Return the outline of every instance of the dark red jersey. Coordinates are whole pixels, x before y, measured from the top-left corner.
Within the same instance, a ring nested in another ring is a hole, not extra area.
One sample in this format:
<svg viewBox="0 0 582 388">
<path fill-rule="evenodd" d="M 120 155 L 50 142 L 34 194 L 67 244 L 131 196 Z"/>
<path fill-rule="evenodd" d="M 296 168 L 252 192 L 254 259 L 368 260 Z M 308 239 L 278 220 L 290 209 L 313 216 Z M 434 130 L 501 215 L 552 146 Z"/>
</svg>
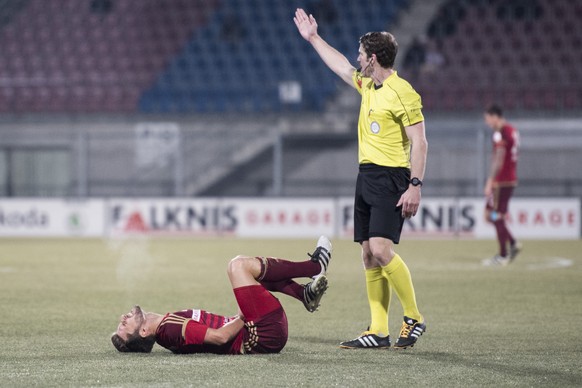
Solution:
<svg viewBox="0 0 582 388">
<path fill-rule="evenodd" d="M 500 170 L 494 180 L 495 183 L 500 186 L 513 186 L 517 184 L 517 166 L 519 142 L 519 134 L 517 130 L 508 124 L 506 124 L 498 131 L 494 131 L 493 136 L 494 153 L 499 151 L 499 149 L 503 149 L 505 153 L 504 159 Z"/>
<path fill-rule="evenodd" d="M 204 344 L 204 338 L 209 328 L 218 329 L 235 319 L 235 317 L 227 317 L 213 314 L 203 310 L 183 310 L 178 312 L 166 314 L 162 320 L 156 331 L 156 342 L 160 345 L 175 353 L 253 354 L 278 353 L 283 349 L 287 341 L 288 333 L 288 325 L 286 315 L 279 301 L 261 285 L 251 285 L 233 289 L 240 309 L 246 318 L 245 325 L 233 340 L 222 346 Z"/>
<path fill-rule="evenodd" d="M 156 342 L 161 346 L 175 353 L 204 353 L 227 354 L 241 354 L 243 340 L 244 330 L 241 330 L 233 340 L 222 346 L 204 344 L 204 340 L 206 333 L 209 328 L 218 329 L 234 319 L 234 317 L 226 317 L 213 314 L 203 310 L 183 310 L 178 312 L 166 314 L 156 331 Z"/>
</svg>

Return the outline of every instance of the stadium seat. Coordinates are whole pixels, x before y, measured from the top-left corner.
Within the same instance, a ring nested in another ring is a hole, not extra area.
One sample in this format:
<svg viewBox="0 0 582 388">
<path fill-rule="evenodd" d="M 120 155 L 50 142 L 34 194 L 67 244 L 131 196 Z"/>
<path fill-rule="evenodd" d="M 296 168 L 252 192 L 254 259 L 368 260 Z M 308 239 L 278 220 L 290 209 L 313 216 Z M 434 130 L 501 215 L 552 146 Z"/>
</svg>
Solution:
<svg viewBox="0 0 582 388">
<path fill-rule="evenodd" d="M 7 105 L 21 111 L 49 112 L 120 111 L 136 110 L 139 95 L 150 86 L 156 75 L 185 42 L 190 38 L 191 32 L 200 27 L 202 18 L 216 7 L 216 1 L 183 1 L 173 0 L 160 4 L 138 0 L 118 0 L 107 15 L 98 15 L 91 12 L 87 2 L 68 0 L 49 2 L 41 0 L 29 0 L 0 32 L 0 45 L 3 49 L 4 55 L 10 58 L 0 69 L 7 77 L 22 79 L 34 78 L 39 85 L 37 89 L 14 93 Z M 113 87 L 122 89 L 107 93 L 124 98 L 96 98 L 102 91 Z M 166 34 L 158 33 L 160 28 L 164 32 L 171 30 Z M 193 8 L 194 12 L 182 12 Z M 91 92 L 92 87 L 99 91 Z"/>
<path fill-rule="evenodd" d="M 223 2 L 213 15 L 209 24 L 198 30 L 165 71 L 179 73 L 177 79 L 197 79 L 192 85 L 210 90 L 222 90 L 225 81 L 235 89 L 254 91 L 251 99 L 246 93 L 232 93 L 227 97 L 209 92 L 207 103 L 196 99 L 191 106 L 203 111 L 278 111 L 281 107 L 278 100 L 278 81 L 296 79 L 304 84 L 302 103 L 292 108 L 314 110 L 323 109 L 326 100 L 334 94 L 336 88 L 310 88 L 304 86 L 317 81 L 320 86 L 333 78 L 315 54 L 306 49 L 306 43 L 299 38 L 291 21 L 292 12 L 286 4 L 269 2 L 266 6 L 266 0 L 256 0 L 248 1 L 228 0 Z M 361 7 L 352 2 L 344 0 L 333 0 L 338 12 L 337 24 L 328 26 L 322 23 L 322 29 L 335 30 L 341 20 L 342 35 L 329 34 L 329 40 L 349 56 L 356 57 L 356 38 L 370 29 L 385 29 L 385 24 L 394 18 L 396 4 L 407 4 L 403 1 L 394 2 L 370 1 L 370 7 Z M 229 13 L 235 11 L 240 21 L 243 33 L 233 41 L 221 37 L 222 25 Z M 145 102 L 157 94 L 152 92 L 159 88 L 173 87 L 157 83 L 141 96 L 141 108 L 157 105 Z M 194 58 L 182 72 L 173 65 L 181 62 L 183 57 Z M 205 74 L 201 84 L 198 77 L 188 77 L 188 73 Z M 225 70 L 225 75 L 216 76 L 218 70 Z M 321 78 L 313 78 L 318 73 L 326 74 Z M 181 95 L 172 95 L 171 99 L 185 97 Z M 352 17 L 359 14 L 362 18 Z"/>
<path fill-rule="evenodd" d="M 419 80 L 423 92 L 431 96 L 425 100 L 425 106 L 430 109 L 482 109 L 482 102 L 461 90 L 453 89 L 442 91 L 443 101 L 431 97 L 446 85 L 461 82 L 465 86 L 480 91 L 481 95 L 500 96 L 506 105 L 519 109 L 580 109 L 577 90 L 582 90 L 577 63 L 582 62 L 582 25 L 576 17 L 577 13 L 582 14 L 582 3 L 563 0 L 548 2 L 510 3 L 471 1 L 445 2 L 427 29 L 426 35 L 441 39 L 443 53 L 448 60 L 447 66 L 439 70 L 439 74 L 431 80 Z M 528 87 L 522 94 L 505 90 L 504 85 L 514 85 L 517 92 L 522 85 Z M 474 69 L 478 69 L 483 76 L 475 76 Z M 568 90 L 562 98 L 558 90 Z"/>
</svg>

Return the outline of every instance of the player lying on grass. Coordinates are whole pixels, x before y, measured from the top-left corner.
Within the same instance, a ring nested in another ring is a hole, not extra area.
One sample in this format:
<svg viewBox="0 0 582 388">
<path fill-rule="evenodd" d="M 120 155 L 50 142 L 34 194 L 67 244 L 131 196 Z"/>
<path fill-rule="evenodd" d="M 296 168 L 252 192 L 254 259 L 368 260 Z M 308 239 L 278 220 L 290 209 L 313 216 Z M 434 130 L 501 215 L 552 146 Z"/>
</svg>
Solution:
<svg viewBox="0 0 582 388">
<path fill-rule="evenodd" d="M 239 315 L 231 317 L 216 315 L 203 310 L 184 310 L 163 315 L 144 311 L 138 306 L 134 306 L 131 311 L 121 316 L 117 330 L 111 338 L 113 344 L 119 352 L 150 352 L 156 342 L 163 347 L 175 353 L 253 354 L 262 353 L 278 353 L 285 347 L 288 334 L 288 327 L 286 315 L 279 301 L 269 291 L 281 292 L 302 301 L 308 311 L 313 312 L 319 307 L 320 301 L 327 288 L 327 279 L 325 275 L 331 256 L 331 242 L 322 235 L 310 260 L 302 262 L 295 262 L 269 257 L 258 257 L 238 256 L 230 261 L 227 272 L 239 307 Z M 312 281 L 305 285 L 300 285 L 291 279 L 300 277 L 313 277 Z"/>
</svg>

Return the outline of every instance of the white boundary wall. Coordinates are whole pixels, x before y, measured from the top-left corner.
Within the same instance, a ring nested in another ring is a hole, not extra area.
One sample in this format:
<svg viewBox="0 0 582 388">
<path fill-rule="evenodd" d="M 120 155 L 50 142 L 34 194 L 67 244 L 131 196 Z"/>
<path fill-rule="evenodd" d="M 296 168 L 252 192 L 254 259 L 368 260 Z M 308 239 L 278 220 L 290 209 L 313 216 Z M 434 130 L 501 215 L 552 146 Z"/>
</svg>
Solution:
<svg viewBox="0 0 582 388">
<path fill-rule="evenodd" d="M 255 238 L 285 238 L 316 237 L 323 234 L 333 237 L 352 238 L 353 224 L 353 199 L 348 197 L 336 198 L 196 198 L 192 199 L 144 198 L 133 199 L 121 198 L 74 201 L 59 199 L 10 199 L 0 200 L 0 237 L 118 237 L 136 235 L 161 236 L 231 236 Z M 417 216 L 406 222 L 403 236 L 417 238 L 465 237 L 470 238 L 494 238 L 494 228 L 483 219 L 484 200 L 480 198 L 424 198 Z M 581 237 L 580 198 L 514 198 L 510 203 L 509 225 L 516 237 L 530 239 L 577 239 Z"/>
<path fill-rule="evenodd" d="M 99 237 L 105 234 L 105 200 L 97 199 L 84 200 L 42 199 L 1 199 L 0 204 L 0 237 L 86 237 Z"/>
</svg>

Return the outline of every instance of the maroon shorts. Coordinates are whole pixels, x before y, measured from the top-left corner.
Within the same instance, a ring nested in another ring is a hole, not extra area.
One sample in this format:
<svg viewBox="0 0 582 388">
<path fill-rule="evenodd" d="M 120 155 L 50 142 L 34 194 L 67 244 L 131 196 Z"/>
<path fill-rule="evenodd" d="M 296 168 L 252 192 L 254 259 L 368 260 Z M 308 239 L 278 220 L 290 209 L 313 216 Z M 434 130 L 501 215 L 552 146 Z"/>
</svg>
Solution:
<svg viewBox="0 0 582 388">
<path fill-rule="evenodd" d="M 288 324 L 286 315 L 278 299 L 276 298 L 261 285 L 252 285 L 234 289 L 235 296 L 240 309 L 245 318 L 245 329 L 243 335 L 243 345 L 244 353 L 278 353 L 283 349 L 287 341 L 288 335 Z"/>
<path fill-rule="evenodd" d="M 486 209 L 490 211 L 495 211 L 501 214 L 506 214 L 508 210 L 509 201 L 511 198 L 515 187 L 510 186 L 508 187 L 494 187 L 492 193 L 487 199 Z"/>
</svg>

